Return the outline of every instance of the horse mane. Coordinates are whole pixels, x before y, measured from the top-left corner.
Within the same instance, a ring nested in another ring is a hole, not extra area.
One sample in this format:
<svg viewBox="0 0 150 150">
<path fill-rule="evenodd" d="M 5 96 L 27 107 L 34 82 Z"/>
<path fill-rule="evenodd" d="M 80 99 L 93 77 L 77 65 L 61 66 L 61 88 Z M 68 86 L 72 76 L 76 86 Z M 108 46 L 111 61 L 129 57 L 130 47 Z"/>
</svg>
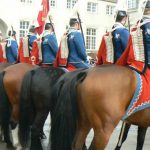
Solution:
<svg viewBox="0 0 150 150">
<path fill-rule="evenodd" d="M 60 78 L 56 84 L 53 89 L 52 99 L 55 100 L 56 106 L 54 106 L 54 108 L 51 118 L 52 116 L 51 129 L 51 149 L 56 150 L 60 149 L 63 150 L 69 150 L 73 148 L 71 148 L 76 128 L 77 109 L 76 94 L 76 88 L 77 84 L 81 83 L 85 78 L 87 74 L 86 70 L 76 70 L 76 71 L 68 73 L 64 75 Z M 59 130 L 58 125 L 59 127 L 61 123 L 61 130 Z M 66 140 L 62 142 L 61 141 L 62 138 Z M 60 105 L 62 106 L 60 111 Z M 72 113 L 70 113 L 70 110 L 72 110 Z M 71 126 L 73 128 L 68 128 Z M 63 131 L 62 129 L 63 127 Z"/>
</svg>

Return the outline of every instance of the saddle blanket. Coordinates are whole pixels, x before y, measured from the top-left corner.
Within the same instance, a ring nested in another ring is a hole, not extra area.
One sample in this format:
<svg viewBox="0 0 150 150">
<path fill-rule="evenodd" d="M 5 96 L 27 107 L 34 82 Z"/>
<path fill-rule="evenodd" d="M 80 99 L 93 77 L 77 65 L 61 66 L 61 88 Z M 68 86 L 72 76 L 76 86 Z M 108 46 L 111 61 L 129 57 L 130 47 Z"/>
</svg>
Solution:
<svg viewBox="0 0 150 150">
<path fill-rule="evenodd" d="M 150 69 L 147 69 L 145 74 L 143 75 L 138 74 L 140 73 L 135 72 L 137 80 L 137 86 L 133 97 L 131 101 L 125 114 L 122 119 L 123 120 L 127 119 L 128 117 L 134 113 L 135 113 L 146 108 L 150 107 Z"/>
</svg>

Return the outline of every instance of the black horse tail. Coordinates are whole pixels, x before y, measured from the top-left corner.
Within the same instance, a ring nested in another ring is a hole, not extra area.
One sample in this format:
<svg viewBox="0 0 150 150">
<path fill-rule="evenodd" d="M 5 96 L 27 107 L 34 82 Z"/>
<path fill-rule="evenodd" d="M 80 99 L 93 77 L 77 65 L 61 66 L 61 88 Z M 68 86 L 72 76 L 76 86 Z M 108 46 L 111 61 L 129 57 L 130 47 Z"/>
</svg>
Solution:
<svg viewBox="0 0 150 150">
<path fill-rule="evenodd" d="M 8 132 L 9 128 L 10 118 L 10 112 L 11 112 L 9 100 L 5 90 L 3 80 L 5 73 L 6 72 L 1 72 L 0 75 L 0 123 L 2 127 L 3 132 L 4 130 L 4 137 L 5 135 L 5 134 L 9 134 L 9 133 L 5 133 L 6 132 Z M 9 141 L 4 141 L 7 142 Z M 7 140 L 6 138 L 5 140 Z"/>
<path fill-rule="evenodd" d="M 57 97 L 53 97 L 53 101 L 55 98 L 56 102 L 57 100 L 54 112 L 52 116 L 51 129 L 51 149 L 54 150 L 72 150 L 72 142 L 75 135 L 76 126 L 78 114 L 76 96 L 76 87 L 78 83 L 82 82 L 85 78 L 87 74 L 85 71 L 78 71 L 67 74 L 66 74 L 62 77 L 60 79 L 55 86 L 53 90 L 54 91 L 53 96 L 59 96 Z"/>
<path fill-rule="evenodd" d="M 27 147 L 28 146 L 30 131 L 30 127 L 32 118 L 34 114 L 31 96 L 31 85 L 32 77 L 34 73 L 34 70 L 30 71 L 26 73 L 22 82 L 21 92 L 20 97 L 20 109 L 19 126 L 19 138 L 20 142 L 23 147 Z"/>
</svg>

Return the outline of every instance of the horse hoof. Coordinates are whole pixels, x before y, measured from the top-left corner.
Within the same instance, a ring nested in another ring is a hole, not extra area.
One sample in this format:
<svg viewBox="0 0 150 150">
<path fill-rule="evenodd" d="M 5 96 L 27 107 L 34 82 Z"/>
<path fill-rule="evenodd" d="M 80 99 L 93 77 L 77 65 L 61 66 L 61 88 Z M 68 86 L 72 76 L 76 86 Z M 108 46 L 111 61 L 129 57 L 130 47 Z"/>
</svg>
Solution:
<svg viewBox="0 0 150 150">
<path fill-rule="evenodd" d="M 120 147 L 118 146 L 114 149 L 116 150 L 120 150 Z"/>
</svg>

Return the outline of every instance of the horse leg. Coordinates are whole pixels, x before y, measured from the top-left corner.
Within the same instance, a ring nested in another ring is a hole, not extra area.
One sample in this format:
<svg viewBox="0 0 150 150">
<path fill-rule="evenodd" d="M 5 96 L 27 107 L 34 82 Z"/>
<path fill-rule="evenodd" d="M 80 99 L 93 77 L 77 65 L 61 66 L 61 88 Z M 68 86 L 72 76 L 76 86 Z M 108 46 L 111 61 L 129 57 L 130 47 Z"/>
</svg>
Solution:
<svg viewBox="0 0 150 150">
<path fill-rule="evenodd" d="M 37 112 L 34 122 L 32 126 L 31 133 L 31 145 L 30 150 L 43 150 L 41 143 L 41 137 L 40 139 L 42 128 L 43 130 L 43 124 L 44 124 L 48 114 L 48 111 L 40 111 L 42 112 Z"/>
<path fill-rule="evenodd" d="M 12 107 L 11 120 L 11 128 L 14 129 L 18 126 L 17 125 L 19 118 L 19 104 L 13 104 L 12 102 Z M 11 100 L 14 101 L 16 100 Z M 19 98 L 18 97 L 18 99 L 19 99 Z"/>
<path fill-rule="evenodd" d="M 3 141 L 3 132 L 1 126 L 0 127 L 0 141 Z"/>
<path fill-rule="evenodd" d="M 109 140 L 109 138 L 112 132 L 104 132 L 103 130 L 99 129 L 94 129 L 94 137 L 92 142 L 89 148 L 89 150 L 104 150 Z"/>
<path fill-rule="evenodd" d="M 90 129 L 89 123 L 88 123 L 81 121 L 83 122 L 78 122 L 77 127 L 76 133 L 75 136 L 73 143 L 73 148 L 71 149 L 76 150 L 87 150 L 85 143 L 86 138 L 88 133 L 89 133 Z"/>
<path fill-rule="evenodd" d="M 49 113 L 48 112 L 46 116 L 45 114 L 45 120 L 42 122 L 40 123 L 43 123 L 40 134 L 40 138 L 42 139 L 46 139 L 47 138 L 44 132 L 44 126 L 46 119 L 47 118 Z"/>
<path fill-rule="evenodd" d="M 2 124 L 2 126 L 4 134 L 4 140 L 7 144 L 7 148 L 13 148 L 13 145 L 10 139 L 10 133 L 9 124 Z"/>
<path fill-rule="evenodd" d="M 23 149 L 19 141 L 18 136 L 18 124 L 15 129 L 12 130 L 12 136 L 13 142 L 13 146 L 16 147 L 16 150 L 22 150 Z"/>
<path fill-rule="evenodd" d="M 45 134 L 43 128 L 44 130 L 44 125 L 49 113 L 48 112 L 46 116 L 45 114 L 45 121 L 41 122 L 43 123 L 40 134 L 40 138 L 42 139 L 46 139 L 47 138 Z"/>
<path fill-rule="evenodd" d="M 136 150 L 142 150 L 145 138 L 146 130 L 147 132 L 147 127 L 140 127 L 139 125 L 138 130 L 137 143 L 137 145 Z"/>
<path fill-rule="evenodd" d="M 93 119 L 93 124 L 94 136 L 91 144 L 89 150 L 104 150 L 106 146 L 113 131 L 115 127 L 113 123 L 111 125 L 110 121 L 106 122 L 104 126 L 102 122 L 104 122 L 100 120 L 96 117 L 94 121 Z"/>
<path fill-rule="evenodd" d="M 130 125 L 125 122 L 123 122 L 122 125 L 120 133 L 118 142 L 116 147 L 115 150 L 120 150 L 123 143 L 126 139 L 128 134 L 129 129 L 131 125 Z"/>
</svg>

